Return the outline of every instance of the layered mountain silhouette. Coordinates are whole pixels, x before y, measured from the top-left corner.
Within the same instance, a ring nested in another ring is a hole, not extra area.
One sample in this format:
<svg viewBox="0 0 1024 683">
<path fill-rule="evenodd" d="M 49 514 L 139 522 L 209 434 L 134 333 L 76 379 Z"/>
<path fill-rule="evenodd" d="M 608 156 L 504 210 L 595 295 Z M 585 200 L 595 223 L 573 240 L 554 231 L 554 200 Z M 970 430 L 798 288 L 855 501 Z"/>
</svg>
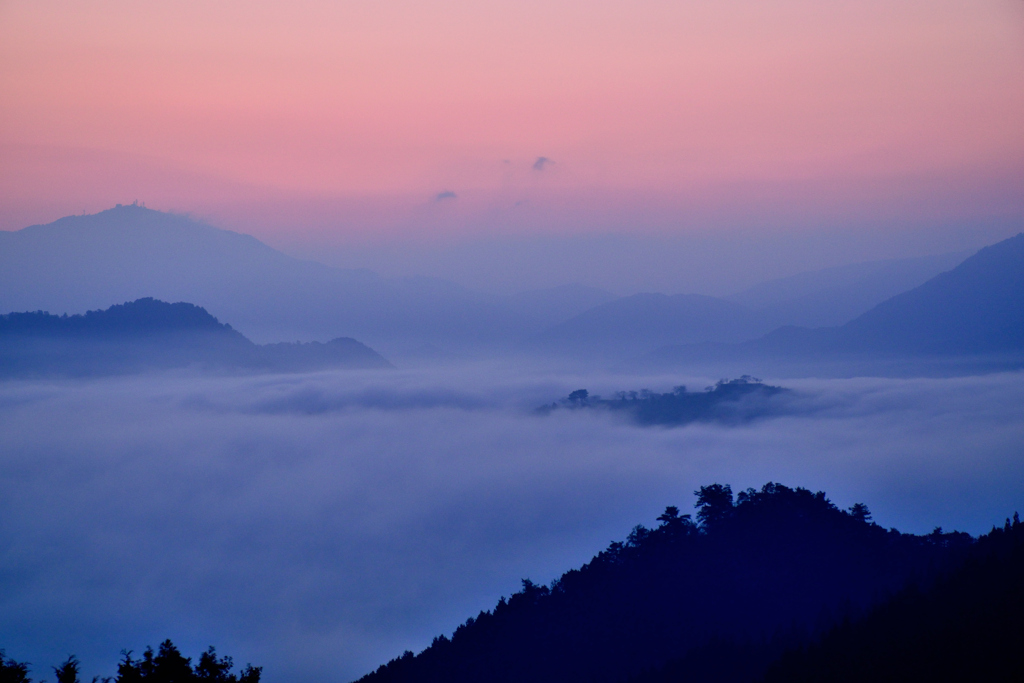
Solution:
<svg viewBox="0 0 1024 683">
<path fill-rule="evenodd" d="M 484 680 L 499 683 L 586 681 L 597 683 L 673 681 L 736 683 L 757 681 L 787 651 L 798 652 L 848 620 L 858 620 L 912 584 L 926 590 L 973 555 L 974 541 L 968 534 L 937 531 L 925 536 L 904 534 L 875 525 L 866 506 L 859 504 L 843 512 L 822 494 L 772 483 L 734 495 L 729 487 L 715 484 L 697 490 L 697 520 L 668 506 L 653 530 L 638 525 L 624 542 L 615 542 L 579 569 L 569 571 L 546 587 L 524 580 L 522 590 L 467 621 L 449 636 L 439 636 L 420 654 L 406 653 L 359 680 L 363 683 L 455 683 Z M 996 595 L 1018 579 L 1003 573 L 991 592 Z M 1021 624 L 1015 619 L 999 623 L 1020 636 Z"/>
<path fill-rule="evenodd" d="M 783 325 L 828 322 L 838 324 L 847 322 L 896 294 L 903 292 L 962 262 L 966 254 L 943 254 L 937 256 L 861 263 L 819 271 L 807 272 L 761 284 L 725 298 L 690 294 L 674 295 L 644 293 L 608 301 L 547 329 L 529 341 L 528 348 L 569 356 L 590 355 L 619 358 L 641 354 L 666 346 L 681 346 L 711 343 L 732 344 L 753 340 Z"/>
<path fill-rule="evenodd" d="M 447 351 L 483 346 L 503 347 L 614 297 L 605 291 L 579 286 L 565 286 L 508 297 L 483 295 L 442 279 L 419 277 L 387 279 L 367 270 L 340 269 L 288 256 L 247 235 L 218 229 L 187 217 L 127 204 L 92 215 L 66 217 L 46 225 L 35 225 L 16 232 L 0 232 L 0 312 L 32 310 L 79 313 L 142 297 L 193 302 L 234 325 L 255 341 L 325 338 L 342 332 L 372 344 L 402 351 L 432 345 Z"/>
<path fill-rule="evenodd" d="M 370 348 L 351 338 L 338 338 L 326 343 L 285 343 L 256 345 L 226 323 L 221 323 L 203 308 L 187 303 L 166 303 L 149 297 L 80 315 L 58 316 L 43 312 L 12 313 L 0 316 L 0 376 L 80 376 L 133 373 L 151 370 L 191 367 L 200 369 L 279 372 L 302 371 L 334 367 L 357 368 L 388 368 L 391 364 Z"/>
<path fill-rule="evenodd" d="M 785 358 L 820 359 L 869 356 L 898 358 L 931 357 L 962 357 L 992 355 L 1018 356 L 1024 352 L 1024 233 L 982 249 L 951 270 L 940 274 L 914 289 L 892 297 L 842 326 L 816 329 L 783 327 L 757 339 L 738 344 L 713 346 L 676 345 L 657 350 L 651 358 L 663 362 L 681 362 L 712 358 Z"/>
<path fill-rule="evenodd" d="M 695 295 L 638 294 L 617 299 L 609 292 L 579 285 L 567 285 L 506 296 L 478 293 L 441 278 L 383 278 L 368 270 L 336 268 L 287 256 L 250 236 L 216 228 L 190 218 L 129 204 L 91 215 L 73 216 L 14 232 L 0 231 L 0 311 L 46 310 L 61 313 L 79 313 L 145 297 L 169 301 L 189 301 L 228 321 L 257 343 L 283 339 L 324 339 L 340 332 L 402 357 L 444 358 L 511 350 L 565 356 L 629 358 L 669 345 L 739 342 L 756 338 L 783 324 L 844 321 L 904 287 L 911 287 L 959 258 L 955 255 L 862 264 L 804 274 L 760 285 L 725 299 Z"/>
</svg>

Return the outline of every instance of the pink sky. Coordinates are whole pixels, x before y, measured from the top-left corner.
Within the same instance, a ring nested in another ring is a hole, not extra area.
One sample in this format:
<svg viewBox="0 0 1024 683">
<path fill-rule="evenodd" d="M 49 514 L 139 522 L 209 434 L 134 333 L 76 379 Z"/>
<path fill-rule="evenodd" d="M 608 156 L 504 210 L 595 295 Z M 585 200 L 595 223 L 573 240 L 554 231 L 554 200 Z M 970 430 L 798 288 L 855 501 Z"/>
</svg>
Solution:
<svg viewBox="0 0 1024 683">
<path fill-rule="evenodd" d="M 715 229 L 729 223 L 801 227 L 848 220 L 923 222 L 942 216 L 1024 215 L 1024 3 L 1019 0 L 743 0 L 431 2 L 225 1 L 72 2 L 7 0 L 0 3 L 0 228 L 11 229 L 137 199 L 154 208 L 195 212 L 219 224 L 266 236 L 309 233 L 364 240 L 398 234 L 605 230 L 624 223 L 654 231 Z M 540 172 L 532 167 L 540 155 L 554 160 Z M 444 190 L 456 193 L 455 200 L 434 201 Z"/>
</svg>

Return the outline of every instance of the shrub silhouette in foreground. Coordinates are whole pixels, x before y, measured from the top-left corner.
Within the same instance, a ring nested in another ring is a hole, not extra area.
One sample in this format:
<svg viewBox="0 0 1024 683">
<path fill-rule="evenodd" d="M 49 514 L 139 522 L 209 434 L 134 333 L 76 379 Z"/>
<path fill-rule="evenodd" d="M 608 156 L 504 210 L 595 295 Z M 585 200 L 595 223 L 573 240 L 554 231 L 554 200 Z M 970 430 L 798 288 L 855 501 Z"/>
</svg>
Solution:
<svg viewBox="0 0 1024 683">
<path fill-rule="evenodd" d="M 4 650 L 0 648 L 0 683 L 28 683 L 31 679 L 28 678 L 28 664 L 18 662 L 14 659 L 6 658 Z"/>
</svg>

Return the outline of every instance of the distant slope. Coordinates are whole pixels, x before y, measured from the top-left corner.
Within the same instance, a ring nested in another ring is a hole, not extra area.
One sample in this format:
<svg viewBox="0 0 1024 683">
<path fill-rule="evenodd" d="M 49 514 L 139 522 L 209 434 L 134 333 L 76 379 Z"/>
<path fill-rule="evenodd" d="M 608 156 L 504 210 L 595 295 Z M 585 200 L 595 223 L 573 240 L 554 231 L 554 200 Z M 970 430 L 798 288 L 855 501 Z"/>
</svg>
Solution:
<svg viewBox="0 0 1024 683">
<path fill-rule="evenodd" d="M 186 217 L 129 205 L 91 215 L 73 216 L 14 232 L 0 232 L 0 312 L 32 310 L 79 313 L 145 297 L 196 303 L 258 341 L 328 338 L 344 334 L 393 348 L 419 348 L 429 344 L 448 350 L 486 345 L 508 345 L 604 300 L 605 292 L 569 287 L 512 297 L 484 296 L 442 279 L 419 277 L 385 279 L 367 270 L 345 270 L 286 256 L 250 236 L 218 229 Z"/>
<path fill-rule="evenodd" d="M 608 356 L 626 356 L 651 350 L 667 344 L 707 342 L 736 342 L 756 337 L 770 329 L 770 323 L 764 316 L 735 303 L 712 297 L 691 294 L 673 296 L 655 293 L 645 293 L 621 298 L 595 307 L 560 324 L 551 327 L 530 341 L 531 349 L 568 355 L 589 354 Z"/>
<path fill-rule="evenodd" d="M 777 324 L 810 327 L 839 326 L 866 312 L 889 298 L 918 286 L 940 273 L 954 268 L 969 256 L 971 252 L 958 252 L 915 258 L 886 260 L 860 263 L 801 273 L 788 277 L 762 283 L 724 298 L 762 312 Z"/>
<path fill-rule="evenodd" d="M 700 488 L 696 523 L 673 507 L 667 508 L 655 530 L 637 526 L 624 543 L 614 543 L 581 568 L 566 572 L 549 587 L 524 581 L 522 590 L 457 628 L 451 637 L 440 636 L 418 656 L 409 652 L 362 678 L 362 683 L 504 683 L 623 682 L 686 655 L 725 644 L 777 642 L 777 649 L 806 637 L 902 588 L 910 580 L 949 565 L 972 540 L 965 534 L 907 535 L 872 524 L 865 506 L 841 512 L 821 493 L 770 484 L 741 493 L 735 503 L 730 488 L 717 485 Z M 753 659 L 718 658 L 695 681 L 737 681 L 767 663 L 758 651 Z"/>
<path fill-rule="evenodd" d="M 55 316 L 41 311 L 0 315 L 0 377 L 109 375 L 188 367 L 210 370 L 261 371 L 287 372 L 335 367 L 362 368 L 390 367 L 389 363 L 370 348 L 350 338 L 340 338 L 327 343 L 255 345 L 228 325 L 221 323 L 202 308 L 186 303 L 168 303 L 146 298 L 81 315 Z"/>
<path fill-rule="evenodd" d="M 834 343 L 844 350 L 902 353 L 957 354 L 1000 352 L 1024 350 L 1024 233 L 982 249 L 952 270 L 938 275 L 919 287 L 891 298 L 841 328 L 840 338 Z"/>
<path fill-rule="evenodd" d="M 951 271 L 942 273 L 916 288 L 891 298 L 846 324 L 838 327 L 811 329 L 792 327 L 780 328 L 758 339 L 740 344 L 696 347 L 679 345 L 664 347 L 649 356 L 657 363 L 676 363 L 709 359 L 748 358 L 781 358 L 815 360 L 849 357 L 962 357 L 998 354 L 1019 355 L 1024 353 L 1024 233 L 980 250 Z"/>
</svg>

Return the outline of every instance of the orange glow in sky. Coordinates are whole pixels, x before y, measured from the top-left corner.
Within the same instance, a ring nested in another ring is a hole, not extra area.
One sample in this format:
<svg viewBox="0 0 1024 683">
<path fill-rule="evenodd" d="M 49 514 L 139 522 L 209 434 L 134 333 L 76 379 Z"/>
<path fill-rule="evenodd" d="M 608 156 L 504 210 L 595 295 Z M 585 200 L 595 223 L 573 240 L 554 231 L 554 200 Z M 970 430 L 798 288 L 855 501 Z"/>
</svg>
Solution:
<svg viewBox="0 0 1024 683">
<path fill-rule="evenodd" d="M 273 230 L 300 229 L 313 223 L 356 232 L 483 227 L 498 207 L 533 205 L 535 219 L 548 210 L 550 229 L 585 229 L 595 196 L 624 215 L 634 208 L 657 206 L 661 230 L 710 197 L 723 202 L 774 192 L 794 215 L 805 201 L 817 212 L 847 211 L 851 202 L 891 202 L 894 191 L 927 211 L 928 197 L 967 187 L 950 201 L 971 210 L 1019 211 L 1011 189 L 1024 175 L 1024 3 L 1019 0 L 662 0 L 366 1 L 5 1 L 0 8 L 0 227 L 8 229 L 138 198 L 157 208 L 196 211 L 235 224 L 277 212 Z M 442 192 L 455 193 L 449 222 L 427 216 Z M 303 214 L 302 205 L 338 201 L 335 216 Z M 971 195 L 976 186 L 1011 188 L 995 197 Z"/>
</svg>

